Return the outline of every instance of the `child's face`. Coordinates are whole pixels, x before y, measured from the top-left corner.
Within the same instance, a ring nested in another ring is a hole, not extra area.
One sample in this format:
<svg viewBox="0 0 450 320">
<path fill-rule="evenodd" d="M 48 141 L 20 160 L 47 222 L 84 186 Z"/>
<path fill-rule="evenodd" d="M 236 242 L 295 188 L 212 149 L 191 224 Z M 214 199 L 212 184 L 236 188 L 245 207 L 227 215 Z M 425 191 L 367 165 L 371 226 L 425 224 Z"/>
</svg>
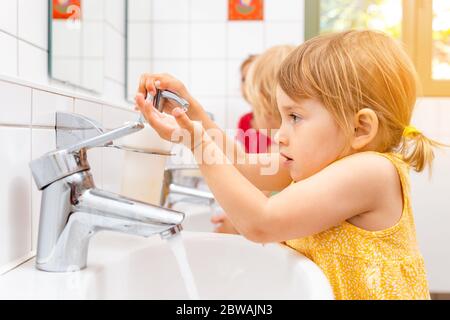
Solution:
<svg viewBox="0 0 450 320">
<path fill-rule="evenodd" d="M 280 152 L 282 160 L 282 165 L 289 168 L 291 176 L 294 181 L 299 181 L 307 178 L 315 174 L 323 169 L 333 162 L 345 155 L 346 141 L 345 135 L 332 116 L 326 109 L 320 101 L 313 99 L 307 99 L 297 102 L 293 101 L 279 86 L 277 89 L 277 103 L 282 119 L 282 124 L 276 136 L 276 141 L 279 145 Z"/>
</svg>

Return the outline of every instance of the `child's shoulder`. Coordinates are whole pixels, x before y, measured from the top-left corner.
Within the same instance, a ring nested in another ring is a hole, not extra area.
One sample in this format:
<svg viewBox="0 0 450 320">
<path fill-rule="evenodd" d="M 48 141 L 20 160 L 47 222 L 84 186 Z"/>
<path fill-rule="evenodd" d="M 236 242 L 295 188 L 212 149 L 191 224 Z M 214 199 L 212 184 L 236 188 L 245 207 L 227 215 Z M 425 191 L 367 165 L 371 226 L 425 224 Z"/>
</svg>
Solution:
<svg viewBox="0 0 450 320">
<path fill-rule="evenodd" d="M 399 167 L 399 159 L 394 154 L 386 153 L 382 153 L 371 151 L 365 151 L 352 154 L 337 161 L 333 164 L 340 167 L 339 169 L 346 172 L 351 172 L 351 174 L 359 180 L 359 185 L 364 184 L 370 186 L 370 190 L 391 191 L 401 189 L 401 183 Z"/>
<path fill-rule="evenodd" d="M 357 175 L 356 180 L 358 180 L 357 187 L 367 191 L 365 194 L 372 199 L 373 206 L 371 211 L 364 214 L 358 215 L 347 221 L 365 230 L 382 230 L 392 226 L 399 221 L 403 210 L 402 189 L 403 188 L 400 176 L 399 165 L 399 158 L 392 154 L 373 152 L 359 152 L 343 158 L 340 165 L 347 168 Z"/>
<path fill-rule="evenodd" d="M 397 166 L 399 162 L 399 158 L 395 155 L 390 153 L 383 153 L 372 151 L 366 151 L 362 152 L 359 152 L 352 154 L 340 159 L 338 162 L 345 166 L 351 167 L 357 169 L 361 169 L 368 174 L 373 173 L 377 176 L 383 177 L 390 176 L 395 178 L 398 177 L 398 171 Z"/>
</svg>

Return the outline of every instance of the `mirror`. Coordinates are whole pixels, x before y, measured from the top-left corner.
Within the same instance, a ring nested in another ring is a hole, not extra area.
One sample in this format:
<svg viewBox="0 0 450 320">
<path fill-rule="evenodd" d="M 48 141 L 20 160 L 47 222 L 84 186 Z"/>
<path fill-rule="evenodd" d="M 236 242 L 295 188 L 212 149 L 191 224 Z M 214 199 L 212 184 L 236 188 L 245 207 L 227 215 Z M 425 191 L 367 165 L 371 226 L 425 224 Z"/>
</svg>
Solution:
<svg viewBox="0 0 450 320">
<path fill-rule="evenodd" d="M 52 78 L 96 93 L 103 93 L 105 87 L 112 87 L 109 83 L 113 82 L 118 86 L 124 87 L 125 83 L 125 13 L 126 9 L 125 0 L 49 0 L 49 73 Z"/>
</svg>

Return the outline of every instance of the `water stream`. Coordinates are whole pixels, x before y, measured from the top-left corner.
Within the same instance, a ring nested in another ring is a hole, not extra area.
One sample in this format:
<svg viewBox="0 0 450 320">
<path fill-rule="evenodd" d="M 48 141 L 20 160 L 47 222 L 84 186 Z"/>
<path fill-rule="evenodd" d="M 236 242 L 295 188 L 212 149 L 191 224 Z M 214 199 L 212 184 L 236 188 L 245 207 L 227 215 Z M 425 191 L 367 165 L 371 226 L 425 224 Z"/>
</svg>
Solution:
<svg viewBox="0 0 450 320">
<path fill-rule="evenodd" d="M 199 296 L 192 272 L 187 258 L 186 251 L 181 234 L 179 233 L 167 239 L 167 242 L 177 260 L 179 267 L 188 295 L 191 300 L 198 300 Z"/>
</svg>

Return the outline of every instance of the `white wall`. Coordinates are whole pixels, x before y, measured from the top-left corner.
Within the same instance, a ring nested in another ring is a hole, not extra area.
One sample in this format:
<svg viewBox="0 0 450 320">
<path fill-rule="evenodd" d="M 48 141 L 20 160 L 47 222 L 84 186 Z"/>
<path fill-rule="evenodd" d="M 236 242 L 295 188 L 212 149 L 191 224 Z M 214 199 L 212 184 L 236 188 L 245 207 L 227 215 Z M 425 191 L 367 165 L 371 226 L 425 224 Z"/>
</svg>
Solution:
<svg viewBox="0 0 450 320">
<path fill-rule="evenodd" d="M 449 293 L 450 289 L 450 246 L 450 235 L 448 231 L 450 227 L 450 149 L 436 150 L 436 158 L 434 162 L 431 179 L 428 172 L 420 173 L 411 172 L 411 198 L 417 229 L 418 241 L 426 264 L 431 291 Z M 423 98 L 418 101 L 412 122 L 429 137 L 450 145 L 450 98 Z"/>
<path fill-rule="evenodd" d="M 142 22 L 150 21 L 149 29 L 152 35 L 146 38 L 143 33 L 142 38 L 150 40 L 151 59 L 150 64 L 144 61 L 135 63 L 134 67 L 129 68 L 130 77 L 136 81 L 143 68 L 150 68 L 154 72 L 168 72 L 183 80 L 192 93 L 201 101 L 206 109 L 214 114 L 218 123 L 224 127 L 236 128 L 239 116 L 251 109 L 241 97 L 239 89 L 240 81 L 240 64 L 250 54 L 260 53 L 265 49 L 277 44 L 300 44 L 303 40 L 304 0 L 265 0 L 265 21 L 228 21 L 228 0 L 152 0 L 150 4 L 151 15 L 141 17 Z M 145 0 L 130 0 L 144 7 Z"/>
</svg>

